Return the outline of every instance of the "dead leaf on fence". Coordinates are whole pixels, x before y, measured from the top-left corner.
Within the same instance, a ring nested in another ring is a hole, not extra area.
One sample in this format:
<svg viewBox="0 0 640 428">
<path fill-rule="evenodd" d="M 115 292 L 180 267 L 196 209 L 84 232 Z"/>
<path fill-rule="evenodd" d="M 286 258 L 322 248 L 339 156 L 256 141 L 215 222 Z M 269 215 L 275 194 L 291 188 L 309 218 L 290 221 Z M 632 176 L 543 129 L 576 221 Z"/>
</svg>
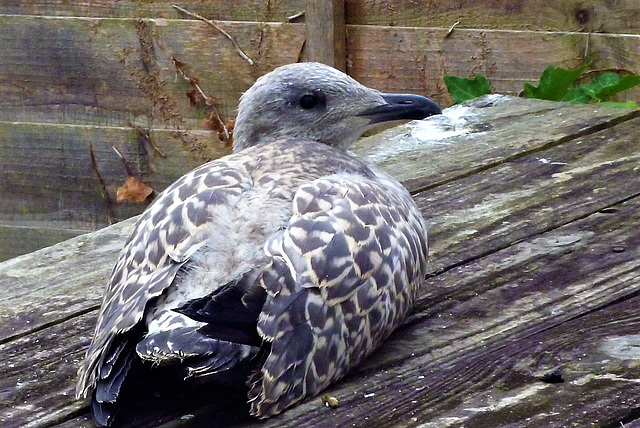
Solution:
<svg viewBox="0 0 640 428">
<path fill-rule="evenodd" d="M 229 134 L 229 139 L 225 142 L 225 146 L 230 149 L 233 145 L 233 132 L 235 125 L 235 119 L 232 119 L 227 122 L 226 127 Z M 221 133 L 219 131 L 219 137 Z"/>
<path fill-rule="evenodd" d="M 129 176 L 123 185 L 117 189 L 116 198 L 117 202 L 122 202 L 126 201 L 131 202 L 143 202 L 147 197 L 153 193 L 153 189 L 136 177 Z"/>
<path fill-rule="evenodd" d="M 191 90 L 190 90 L 186 93 L 192 106 L 196 106 L 202 99 L 201 95 L 199 94 L 197 90 L 193 89 Z"/>
</svg>

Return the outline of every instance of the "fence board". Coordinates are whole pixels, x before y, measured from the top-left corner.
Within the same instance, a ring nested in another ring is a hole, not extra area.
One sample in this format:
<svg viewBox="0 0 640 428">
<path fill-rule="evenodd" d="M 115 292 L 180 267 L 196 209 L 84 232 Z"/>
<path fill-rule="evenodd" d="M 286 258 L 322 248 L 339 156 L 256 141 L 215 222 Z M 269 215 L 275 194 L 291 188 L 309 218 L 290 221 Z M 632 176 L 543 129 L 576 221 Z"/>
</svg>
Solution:
<svg viewBox="0 0 640 428">
<path fill-rule="evenodd" d="M 183 0 L 179 1 L 155 0 L 138 1 L 134 0 L 79 0 L 75 1 L 61 0 L 12 0 L 0 2 L 0 14 L 103 17 L 110 18 L 181 18 L 185 17 L 171 6 L 175 4 L 211 19 L 219 20 L 265 22 L 285 22 L 289 16 L 304 10 L 304 0 L 277 0 L 273 1 L 257 0 L 235 0 L 231 3 L 221 0 Z"/>
<path fill-rule="evenodd" d="M 480 1 L 441 0 L 435 1 L 417 0 L 347 0 L 347 23 L 352 24 L 409 26 L 448 27 L 460 20 L 460 28 L 558 31 L 576 31 L 614 33 L 640 33 L 638 22 L 640 18 L 640 3 L 635 0 L 589 0 L 585 1 L 561 0 L 550 2 L 546 0 L 502 0 Z"/>
<path fill-rule="evenodd" d="M 255 62 L 254 67 L 239 56 L 230 41 L 204 22 L 191 20 L 163 20 L 56 18 L 25 16 L 0 16 L 0 120 L 5 121 L 61 123 L 124 126 L 131 121 L 154 128 L 183 129 L 192 127 L 204 128 L 202 122 L 211 111 L 202 102 L 195 108 L 186 93 L 193 88 L 177 74 L 171 58 L 175 57 L 186 64 L 184 69 L 190 77 L 197 78 L 205 93 L 217 100 L 220 113 L 226 121 L 234 116 L 238 98 L 261 75 L 279 65 L 297 61 L 304 41 L 304 27 L 299 24 L 220 23 Z"/>
</svg>

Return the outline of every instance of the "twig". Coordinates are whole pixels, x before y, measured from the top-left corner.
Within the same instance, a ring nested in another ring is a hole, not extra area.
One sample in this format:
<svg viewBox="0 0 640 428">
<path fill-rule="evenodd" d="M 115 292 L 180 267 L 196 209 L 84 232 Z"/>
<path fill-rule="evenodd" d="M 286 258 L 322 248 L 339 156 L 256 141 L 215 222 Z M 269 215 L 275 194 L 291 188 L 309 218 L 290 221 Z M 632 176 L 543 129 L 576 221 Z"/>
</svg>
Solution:
<svg viewBox="0 0 640 428">
<path fill-rule="evenodd" d="M 451 26 L 446 34 L 445 33 L 444 39 L 448 38 L 453 32 L 456 26 L 460 24 L 460 21 L 457 21 Z"/>
<path fill-rule="evenodd" d="M 583 73 L 579 76 L 578 80 L 580 80 L 592 74 L 607 72 L 612 72 L 620 74 L 620 73 L 633 74 L 631 75 L 636 74 L 635 71 L 627 68 L 613 67 L 606 67 L 608 68 L 604 68 L 589 70 Z"/>
<path fill-rule="evenodd" d="M 189 77 L 182 68 L 184 63 L 180 61 L 174 57 L 170 57 L 173 63 L 181 77 L 195 88 L 205 101 L 212 109 L 214 116 L 221 125 L 225 141 L 229 139 L 230 135 L 229 131 L 222 120 L 220 115 L 215 105 L 215 100 L 212 98 L 206 95 L 198 83 L 197 79 Z"/>
<path fill-rule="evenodd" d="M 153 140 L 150 136 L 149 132 L 143 128 L 135 124 L 129 122 L 129 125 L 137 131 L 143 140 L 144 144 L 152 148 L 154 152 L 156 152 L 160 157 L 166 158 L 167 156 L 165 152 L 157 146 Z"/>
<path fill-rule="evenodd" d="M 94 174 L 97 179 L 101 195 L 105 203 L 106 212 L 107 216 L 107 220 L 110 226 L 114 223 L 114 215 L 112 209 L 112 204 L 106 188 L 106 186 L 98 170 L 94 151 L 92 142 L 88 142 L 89 151 L 90 157 L 91 167 Z"/>
<path fill-rule="evenodd" d="M 244 52 L 233 38 L 233 37 L 221 28 L 213 21 L 206 18 L 196 13 L 187 10 L 177 5 L 173 5 L 173 7 L 181 12 L 198 19 L 208 24 L 214 28 L 218 31 L 224 36 L 231 41 L 239 55 L 244 59 L 251 65 L 254 65 L 254 61 Z"/>
<path fill-rule="evenodd" d="M 114 146 L 112 146 L 112 148 L 116 153 L 119 156 L 128 176 L 134 176 L 134 174 L 128 163 L 122 153 Z"/>
</svg>

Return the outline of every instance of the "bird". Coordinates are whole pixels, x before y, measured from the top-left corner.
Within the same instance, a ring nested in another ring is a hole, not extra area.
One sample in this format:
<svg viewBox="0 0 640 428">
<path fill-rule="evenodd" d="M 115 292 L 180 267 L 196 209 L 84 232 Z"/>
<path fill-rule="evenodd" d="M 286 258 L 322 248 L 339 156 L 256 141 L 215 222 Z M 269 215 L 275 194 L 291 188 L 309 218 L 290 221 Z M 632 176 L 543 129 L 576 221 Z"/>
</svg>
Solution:
<svg viewBox="0 0 640 428">
<path fill-rule="evenodd" d="M 141 364 L 156 368 L 174 368 L 186 378 L 221 378 L 241 367 L 252 417 L 269 418 L 320 392 L 345 375 L 379 347 L 412 310 L 425 275 L 428 251 L 427 224 L 407 190 L 388 174 L 352 154 L 348 149 L 368 129 L 381 122 L 421 119 L 442 113 L 440 107 L 428 97 L 411 94 L 386 94 L 365 86 L 346 74 L 322 63 L 306 62 L 281 66 L 262 76 L 239 99 L 232 153 L 193 169 L 161 192 L 140 216 L 110 275 L 99 311 L 95 331 L 78 374 L 76 398 L 91 396 L 92 416 L 98 426 L 110 426 L 116 418 L 120 395 L 133 371 Z"/>
</svg>

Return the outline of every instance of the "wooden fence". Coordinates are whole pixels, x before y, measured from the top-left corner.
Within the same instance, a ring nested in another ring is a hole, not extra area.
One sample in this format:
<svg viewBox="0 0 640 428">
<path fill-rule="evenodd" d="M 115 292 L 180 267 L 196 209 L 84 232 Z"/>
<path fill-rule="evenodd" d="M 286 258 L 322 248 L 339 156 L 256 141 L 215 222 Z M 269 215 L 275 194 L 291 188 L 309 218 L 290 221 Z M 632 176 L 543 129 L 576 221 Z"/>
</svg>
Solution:
<svg viewBox="0 0 640 428">
<path fill-rule="evenodd" d="M 570 67 L 586 64 L 592 69 L 615 68 L 640 72 L 640 3 L 635 0 L 548 1 L 540 0 L 435 1 L 391 0 L 241 0 L 230 2 L 219 0 L 150 1 L 118 0 L 27 0 L 0 3 L 0 260 L 21 254 L 141 212 L 146 203 L 116 203 L 116 191 L 128 175 L 113 146 L 121 152 L 133 174 L 158 191 L 188 170 L 205 161 L 226 154 L 229 150 L 207 123 L 214 105 L 224 123 L 233 118 L 239 96 L 261 75 L 279 65 L 304 60 L 320 60 L 342 68 L 364 84 L 388 92 L 413 92 L 430 96 L 446 106 L 451 102 L 441 77 L 448 74 L 467 76 L 480 73 L 487 75 L 495 92 L 518 94 L 524 82 L 534 82 L 548 64 Z M 231 41 L 211 25 L 192 14 L 216 20 L 254 64 L 241 57 Z M 637 90 L 629 96 L 639 100 Z M 105 185 L 101 189 L 96 173 Z"/>
</svg>

